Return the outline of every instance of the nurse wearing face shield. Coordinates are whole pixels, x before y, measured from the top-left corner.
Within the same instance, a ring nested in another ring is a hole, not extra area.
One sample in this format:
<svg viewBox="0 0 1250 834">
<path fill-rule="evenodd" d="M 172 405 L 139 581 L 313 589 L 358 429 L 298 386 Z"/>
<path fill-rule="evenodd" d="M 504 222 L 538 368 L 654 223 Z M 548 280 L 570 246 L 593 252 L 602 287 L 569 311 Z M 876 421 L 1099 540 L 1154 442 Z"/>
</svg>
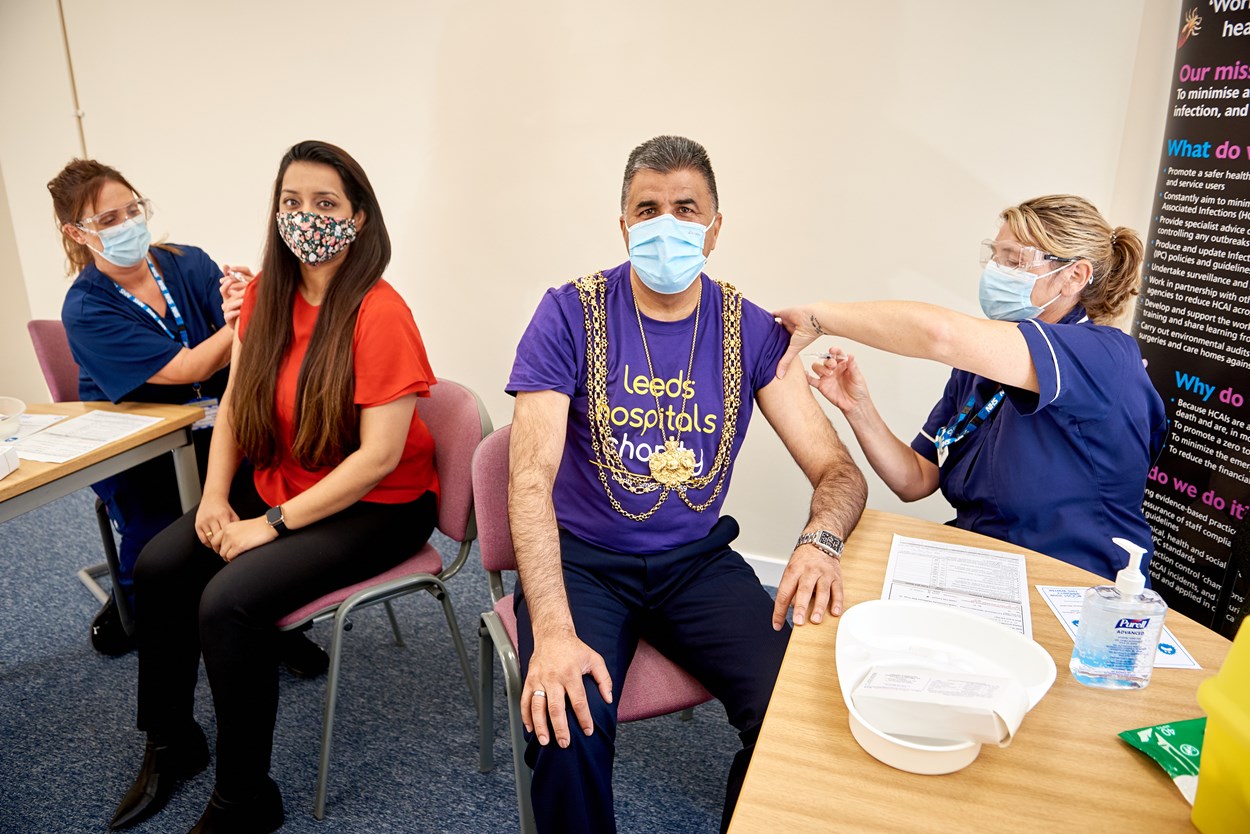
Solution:
<svg viewBox="0 0 1250 834">
<path fill-rule="evenodd" d="M 66 294 L 61 315 L 72 354 L 79 367 L 79 400 L 188 404 L 204 407 L 207 417 L 193 427 L 200 473 L 205 473 L 215 408 L 226 387 L 233 334 L 229 302 L 223 312 L 223 285 L 249 282 L 252 273 L 246 266 L 218 266 L 203 250 L 192 246 L 153 242 L 148 225 L 154 206 L 116 169 L 95 160 L 72 159 L 47 185 L 73 281 Z M 137 557 L 149 540 L 182 515 L 171 459 L 164 455 L 93 485 L 120 535 L 118 582 L 128 598 L 132 595 L 132 576 Z M 131 603 L 110 598 L 93 619 L 90 633 L 93 646 L 104 655 L 119 656 L 134 649 L 136 637 L 125 632 L 119 607 Z M 289 632 L 280 649 L 289 670 L 304 676 L 320 676 L 328 666 L 327 654 L 299 632 Z"/>
<path fill-rule="evenodd" d="M 809 382 L 844 413 L 876 474 L 904 501 L 919 500 L 939 489 L 956 510 L 954 525 L 1033 549 L 1111 579 L 1125 563 L 1110 538 L 1122 536 L 1152 550 L 1151 530 L 1141 511 L 1147 475 L 1167 436 L 1164 404 L 1146 374 L 1136 341 L 1113 325 L 1139 292 L 1143 246 L 1132 229 L 1111 226 L 1090 202 L 1070 194 L 1035 198 L 1004 210 L 997 238 L 983 242 L 979 295 L 986 320 L 919 302 L 817 303 L 774 313 L 792 334 L 789 351 L 777 368 L 782 377 L 792 358 L 821 335 L 836 336 L 900 355 L 933 360 L 954 368 L 942 397 L 910 445 L 895 436 L 877 412 L 855 358 L 837 347 L 810 368 Z"/>
</svg>

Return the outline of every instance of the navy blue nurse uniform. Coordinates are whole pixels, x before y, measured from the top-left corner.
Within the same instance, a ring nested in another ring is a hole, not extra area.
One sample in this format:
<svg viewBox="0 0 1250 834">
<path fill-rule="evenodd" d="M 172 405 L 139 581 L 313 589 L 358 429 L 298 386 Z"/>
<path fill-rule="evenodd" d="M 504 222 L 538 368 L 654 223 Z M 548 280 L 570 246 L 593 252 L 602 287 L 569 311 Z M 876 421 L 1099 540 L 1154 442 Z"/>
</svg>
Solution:
<svg viewBox="0 0 1250 834">
<path fill-rule="evenodd" d="M 164 321 L 168 334 L 142 309 L 119 292 L 116 284 L 92 264 L 82 270 L 67 293 L 61 313 L 74 359 L 80 367 L 79 396 L 82 401 L 186 403 L 196 398 L 193 385 L 159 385 L 146 382 L 183 349 L 172 310 L 167 309 Z M 121 536 L 119 557 L 121 585 L 129 591 L 134 564 L 143 547 L 152 537 L 182 515 L 172 461 L 167 455 L 93 485 Z M 221 270 L 202 249 L 178 244 L 179 255 L 155 246 L 149 250 L 185 322 L 191 348 L 197 346 L 225 326 L 218 287 Z M 200 383 L 201 396 L 219 398 L 224 392 L 229 371 L 223 369 Z M 205 472 L 211 430 L 193 431 L 201 475 Z"/>
<path fill-rule="evenodd" d="M 1148 379 L 1136 341 L 1118 329 L 1094 324 L 1079 306 L 1055 325 L 1031 319 L 1017 324 L 1030 350 L 1040 389 L 1038 393 L 1013 388 L 961 370 L 953 371 L 943 396 L 910 447 L 933 463 L 940 462 L 934 439 L 972 400 L 971 417 L 1003 387 L 1005 399 L 980 426 L 949 446 L 939 469 L 939 488 L 958 513 L 953 525 L 1038 551 L 1111 579 L 1127 563 L 1125 552 L 1111 543 L 1111 537 L 1122 536 L 1148 549 L 1147 560 L 1153 553 L 1151 530 L 1141 510 L 1148 472 L 1164 443 L 1167 427 L 1164 403 Z"/>
</svg>

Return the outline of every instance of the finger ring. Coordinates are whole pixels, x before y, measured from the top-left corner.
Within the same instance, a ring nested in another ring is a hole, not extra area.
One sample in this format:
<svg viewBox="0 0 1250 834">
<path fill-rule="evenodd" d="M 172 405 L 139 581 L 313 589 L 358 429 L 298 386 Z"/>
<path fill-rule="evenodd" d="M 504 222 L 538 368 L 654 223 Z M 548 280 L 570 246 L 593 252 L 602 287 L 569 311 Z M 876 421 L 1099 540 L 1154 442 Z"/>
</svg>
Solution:
<svg viewBox="0 0 1250 834">
<path fill-rule="evenodd" d="M 214 531 L 210 530 L 205 534 L 207 539 L 212 539 L 214 536 Z"/>
<path fill-rule="evenodd" d="M 546 693 L 542 690 L 534 690 L 531 697 L 541 697 L 546 698 Z"/>
</svg>

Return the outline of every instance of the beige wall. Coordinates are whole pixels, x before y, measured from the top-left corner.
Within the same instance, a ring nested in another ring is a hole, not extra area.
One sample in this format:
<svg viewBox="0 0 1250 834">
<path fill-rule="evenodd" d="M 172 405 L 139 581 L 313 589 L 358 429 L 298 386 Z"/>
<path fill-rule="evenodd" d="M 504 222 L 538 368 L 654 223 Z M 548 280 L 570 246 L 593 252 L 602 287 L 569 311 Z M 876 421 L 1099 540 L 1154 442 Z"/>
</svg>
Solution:
<svg viewBox="0 0 1250 834">
<path fill-rule="evenodd" d="M 994 233 L 1002 206 L 1043 192 L 1074 191 L 1092 198 L 1116 222 L 1143 227 L 1149 215 L 1179 4 L 1144 0 L 1021 2 L 717 2 L 598 5 L 577 0 L 438 2 L 260 4 L 238 0 L 190 5 L 144 0 L 64 0 L 89 152 L 121 168 L 159 207 L 153 230 L 201 246 L 220 261 L 257 261 L 273 173 L 285 146 L 314 136 L 342 144 L 365 165 L 379 193 L 396 250 L 388 276 L 412 305 L 438 373 L 463 381 L 482 393 L 497 424 L 509 422 L 512 401 L 502 392 L 517 339 L 545 287 L 625 259 L 617 225 L 620 172 L 631 146 L 662 131 L 690 135 L 707 145 L 717 170 L 726 225 L 708 269 L 768 307 L 816 299 L 916 298 L 976 313 L 977 241 Z M 13 0 L 0 10 L 0 152 L 32 314 L 56 316 L 65 285 L 55 279 L 62 262 L 42 185 L 77 146 L 53 3 Z M 784 557 L 806 516 L 807 486 L 761 419 L 752 431 L 726 507 L 743 522 L 742 550 Z M 909 440 L 944 387 L 944 368 L 857 350 L 886 421 Z M 950 508 L 937 496 L 907 511 L 944 520 Z M 871 506 L 902 508 L 879 481 L 871 479 Z"/>
<path fill-rule="evenodd" d="M 8 203 L 3 175 L 0 170 L 0 297 L 5 300 L 0 306 L 0 354 L 0 395 L 17 397 L 27 403 L 48 401 L 50 396 L 29 339 L 25 338 L 30 309 Z"/>
</svg>

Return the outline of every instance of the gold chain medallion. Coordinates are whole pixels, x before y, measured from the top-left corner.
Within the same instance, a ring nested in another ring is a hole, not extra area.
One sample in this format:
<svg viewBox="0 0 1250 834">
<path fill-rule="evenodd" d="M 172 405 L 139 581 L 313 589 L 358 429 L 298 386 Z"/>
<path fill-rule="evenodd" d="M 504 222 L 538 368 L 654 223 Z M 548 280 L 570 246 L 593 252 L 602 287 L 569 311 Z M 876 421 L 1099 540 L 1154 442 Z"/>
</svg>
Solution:
<svg viewBox="0 0 1250 834">
<path fill-rule="evenodd" d="M 611 506 L 624 517 L 640 522 L 650 518 L 674 491 L 691 510 L 702 512 L 712 505 L 723 490 L 727 477 L 740 404 L 742 382 L 741 295 L 730 283 L 716 281 L 722 292 L 723 421 L 716 453 L 711 465 L 703 475 L 694 477 L 695 458 L 693 452 L 679 445 L 679 438 L 666 438 L 664 450 L 655 450 L 649 460 L 650 474 L 637 473 L 627 469 L 611 434 L 611 410 L 607 396 L 607 349 L 606 280 L 601 272 L 574 280 L 583 309 L 587 343 L 587 388 L 591 446 L 595 456 L 593 463 Z M 656 503 L 644 513 L 633 513 L 625 509 L 613 493 L 612 483 L 633 494 L 644 495 L 659 491 Z M 695 502 L 687 492 L 706 488 L 716 481 L 711 494 L 702 502 Z M 692 341 L 691 369 L 695 345 Z"/>
<path fill-rule="evenodd" d="M 683 393 L 681 410 L 677 423 L 676 436 L 671 438 L 664 435 L 661 427 L 661 434 L 666 442 L 663 450 L 654 450 L 649 458 L 649 467 L 653 478 L 662 485 L 671 487 L 684 485 L 693 475 L 695 463 L 693 452 L 680 446 L 681 428 L 681 418 L 685 416 L 688 399 Z M 693 334 L 685 379 L 693 385 L 692 372 L 701 310 L 702 286 L 701 281 L 696 306 Z M 650 378 L 655 380 L 655 373 L 636 295 L 631 293 Z M 662 412 L 659 396 L 652 388 L 652 393 L 656 403 L 657 423 L 661 422 L 659 416 Z"/>
</svg>

